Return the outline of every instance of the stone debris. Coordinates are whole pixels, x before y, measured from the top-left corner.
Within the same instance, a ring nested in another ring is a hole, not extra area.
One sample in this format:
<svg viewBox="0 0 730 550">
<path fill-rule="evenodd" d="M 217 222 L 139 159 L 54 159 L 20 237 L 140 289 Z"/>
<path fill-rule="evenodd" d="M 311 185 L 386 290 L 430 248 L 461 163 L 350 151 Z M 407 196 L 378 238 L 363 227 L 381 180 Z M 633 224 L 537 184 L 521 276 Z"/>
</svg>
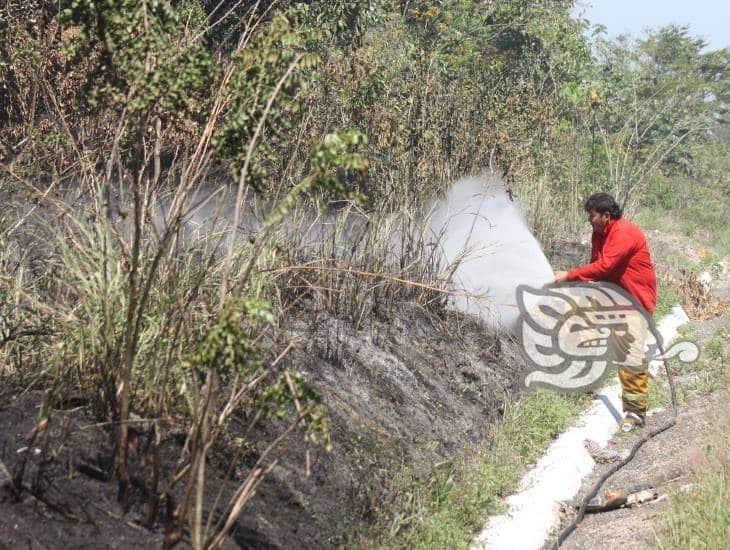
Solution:
<svg viewBox="0 0 730 550">
<path fill-rule="evenodd" d="M 628 451 L 620 452 L 607 448 L 603 448 L 596 442 L 590 439 L 584 439 L 584 447 L 594 461 L 598 463 L 610 463 L 625 459 L 628 455 Z"/>
<path fill-rule="evenodd" d="M 659 496 L 658 492 L 655 488 L 651 488 L 646 490 L 641 491 L 628 495 L 626 501 L 626 507 L 632 507 L 637 506 L 650 501 L 656 500 Z"/>
</svg>

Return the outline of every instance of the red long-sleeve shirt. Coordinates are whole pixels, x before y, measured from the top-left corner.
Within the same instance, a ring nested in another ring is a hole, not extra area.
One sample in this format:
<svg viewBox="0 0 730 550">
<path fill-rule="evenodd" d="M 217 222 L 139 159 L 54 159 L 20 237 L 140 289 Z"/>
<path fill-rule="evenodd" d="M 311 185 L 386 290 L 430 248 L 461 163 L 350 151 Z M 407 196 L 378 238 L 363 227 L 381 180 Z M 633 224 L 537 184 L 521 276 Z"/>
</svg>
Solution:
<svg viewBox="0 0 730 550">
<path fill-rule="evenodd" d="M 657 294 L 656 277 L 645 237 L 640 228 L 623 218 L 611 219 L 601 232 L 593 232 L 591 263 L 568 271 L 568 281 L 608 281 L 619 285 L 631 294 L 650 313 L 654 313 Z"/>
</svg>

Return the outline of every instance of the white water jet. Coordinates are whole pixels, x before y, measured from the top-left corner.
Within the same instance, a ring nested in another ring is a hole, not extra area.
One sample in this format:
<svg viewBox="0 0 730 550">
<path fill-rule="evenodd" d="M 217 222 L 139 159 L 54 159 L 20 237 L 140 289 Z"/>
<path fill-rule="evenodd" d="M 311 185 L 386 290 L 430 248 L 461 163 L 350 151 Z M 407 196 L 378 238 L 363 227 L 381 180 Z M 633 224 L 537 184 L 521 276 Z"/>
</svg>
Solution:
<svg viewBox="0 0 730 550">
<path fill-rule="evenodd" d="M 494 173 L 487 172 L 479 176 L 461 179 L 454 184 L 443 199 L 435 204 L 431 218 L 431 230 L 443 251 L 444 266 L 459 263 L 453 274 L 454 287 L 465 294 L 453 297 L 452 306 L 465 312 L 481 316 L 489 325 L 498 330 L 512 331 L 519 315 L 516 299 L 516 287 L 522 283 L 540 288 L 554 279 L 554 273 L 540 245 L 532 234 L 518 205 L 508 196 L 501 178 Z"/>
</svg>

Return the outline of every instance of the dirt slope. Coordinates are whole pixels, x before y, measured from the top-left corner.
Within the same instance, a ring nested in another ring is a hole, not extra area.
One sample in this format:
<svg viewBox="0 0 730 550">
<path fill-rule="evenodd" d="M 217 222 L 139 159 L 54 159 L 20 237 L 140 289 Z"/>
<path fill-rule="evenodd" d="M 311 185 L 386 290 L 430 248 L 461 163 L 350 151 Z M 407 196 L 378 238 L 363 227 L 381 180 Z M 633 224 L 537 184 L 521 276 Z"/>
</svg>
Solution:
<svg viewBox="0 0 730 550">
<path fill-rule="evenodd" d="M 330 454 L 320 450 L 312 455 L 310 476 L 305 470 L 305 444 L 300 435 L 292 435 L 281 445 L 285 454 L 245 509 L 228 543 L 231 548 L 324 548 L 347 544 L 347 535 L 365 527 L 394 499 L 392 481 L 405 470 L 426 475 L 438 461 L 489 445 L 489 426 L 500 419 L 505 403 L 517 387 L 519 364 L 517 349 L 508 341 L 489 335 L 485 326 L 471 318 L 449 312 L 433 318 L 414 304 L 401 304 L 393 318 L 373 320 L 358 331 L 349 323 L 329 317 L 311 318 L 305 315 L 289 320 L 291 335 L 301 343 L 289 359 L 293 366 L 307 373 L 310 381 L 328 408 L 334 449 Z M 116 501 L 116 484 L 104 477 L 112 465 L 109 427 L 98 424 L 86 403 L 54 412 L 47 452 L 21 451 L 38 415 L 41 393 L 17 388 L 0 394 L 0 459 L 13 474 L 24 457 L 28 457 L 24 483 L 27 488 L 17 500 L 6 490 L 0 490 L 0 548 L 124 548 L 161 547 L 164 527 L 162 520 L 149 529 L 141 525 L 148 479 L 144 449 L 152 434 L 141 430 L 141 452 L 132 458 L 132 479 L 136 492 L 126 513 Z M 231 461 L 231 452 L 219 448 L 209 462 L 209 491 L 212 500 Z M 163 454 L 170 464 L 180 451 L 184 435 L 170 430 L 164 441 Z M 243 479 L 259 454 L 261 445 L 235 465 L 234 480 Z M 251 438 L 263 444 L 280 434 L 278 425 L 270 425 Z M 231 482 L 223 492 L 234 490 Z"/>
</svg>

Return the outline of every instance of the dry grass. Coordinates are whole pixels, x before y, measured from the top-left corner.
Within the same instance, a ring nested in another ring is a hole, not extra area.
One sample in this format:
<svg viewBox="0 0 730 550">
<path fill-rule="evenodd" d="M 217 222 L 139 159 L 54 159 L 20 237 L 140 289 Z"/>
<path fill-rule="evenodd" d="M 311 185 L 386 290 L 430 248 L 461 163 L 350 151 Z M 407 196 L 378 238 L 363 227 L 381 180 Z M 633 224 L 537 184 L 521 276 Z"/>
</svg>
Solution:
<svg viewBox="0 0 730 550">
<path fill-rule="evenodd" d="M 700 320 L 704 320 L 720 316 L 726 312 L 730 306 L 730 302 L 721 300 L 713 296 L 708 287 L 700 281 L 695 273 L 688 269 L 679 269 L 679 277 L 674 280 L 674 284 L 681 299 L 684 308 L 692 319 Z"/>
</svg>

